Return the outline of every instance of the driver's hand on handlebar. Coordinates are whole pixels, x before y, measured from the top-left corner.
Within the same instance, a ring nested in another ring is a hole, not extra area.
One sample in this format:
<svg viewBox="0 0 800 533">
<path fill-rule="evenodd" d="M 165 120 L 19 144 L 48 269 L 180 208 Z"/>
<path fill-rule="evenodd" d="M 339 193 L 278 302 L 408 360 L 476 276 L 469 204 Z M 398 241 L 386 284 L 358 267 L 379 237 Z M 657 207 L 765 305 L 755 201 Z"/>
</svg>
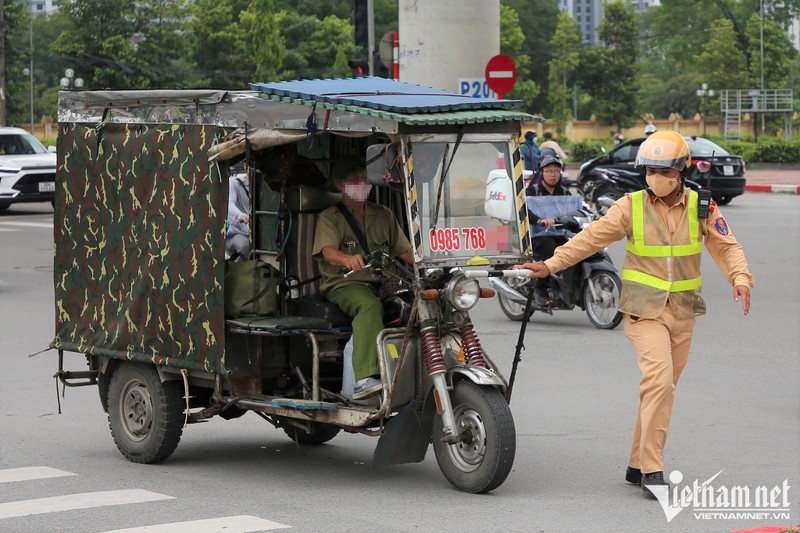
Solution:
<svg viewBox="0 0 800 533">
<path fill-rule="evenodd" d="M 547 218 L 549 219 L 539 219 L 538 224 L 546 226 L 548 228 L 552 228 L 555 223 L 555 219 L 551 219 Z"/>
<path fill-rule="evenodd" d="M 364 270 L 365 266 L 364 260 L 362 256 L 358 254 L 354 255 L 347 255 L 343 260 L 343 266 L 349 270 L 356 272 Z"/>
<path fill-rule="evenodd" d="M 530 263 L 526 263 L 519 265 L 514 266 L 513 269 L 527 269 L 533 271 L 527 276 L 530 278 L 542 278 L 546 277 L 550 275 L 550 271 L 546 265 L 542 262 L 532 262 Z"/>
</svg>

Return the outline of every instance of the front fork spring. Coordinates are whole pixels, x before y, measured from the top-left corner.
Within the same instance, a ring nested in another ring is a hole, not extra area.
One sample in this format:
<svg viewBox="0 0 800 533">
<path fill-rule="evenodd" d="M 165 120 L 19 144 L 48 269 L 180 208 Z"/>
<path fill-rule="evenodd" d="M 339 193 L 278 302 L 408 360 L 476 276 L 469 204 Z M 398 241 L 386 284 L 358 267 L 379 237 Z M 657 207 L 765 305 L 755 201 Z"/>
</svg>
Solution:
<svg viewBox="0 0 800 533">
<path fill-rule="evenodd" d="M 474 366 L 486 368 L 487 365 L 483 355 L 483 350 L 479 339 L 474 330 L 474 325 L 470 322 L 465 323 L 461 328 L 462 345 L 464 350 L 466 363 Z"/>
<path fill-rule="evenodd" d="M 441 344 L 441 340 L 435 321 L 432 325 L 423 323 L 421 333 L 421 346 L 425 359 L 426 369 L 429 375 L 440 372 L 446 371 L 446 366 L 444 360 Z"/>
</svg>

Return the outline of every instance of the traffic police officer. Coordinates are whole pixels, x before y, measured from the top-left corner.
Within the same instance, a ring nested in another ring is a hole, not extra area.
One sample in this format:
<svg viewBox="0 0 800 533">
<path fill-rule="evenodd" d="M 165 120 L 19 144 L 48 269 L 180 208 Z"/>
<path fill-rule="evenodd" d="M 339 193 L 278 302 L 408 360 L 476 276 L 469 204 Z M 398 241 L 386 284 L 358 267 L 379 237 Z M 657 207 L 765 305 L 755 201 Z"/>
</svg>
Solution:
<svg viewBox="0 0 800 533">
<path fill-rule="evenodd" d="M 532 269 L 531 278 L 542 278 L 562 270 L 627 236 L 627 253 L 622 272 L 623 285 L 618 310 L 625 314 L 624 329 L 636 352 L 641 374 L 639 404 L 626 476 L 628 482 L 641 485 L 646 495 L 650 495 L 649 486 L 668 485 L 663 476 L 663 450 L 667 435 L 677 382 L 687 362 L 696 317 L 705 313 L 705 304 L 700 294 L 701 280 L 700 267 L 703 243 L 732 286 L 734 301 L 741 300 L 744 314 L 749 312 L 750 292 L 753 282 L 743 251 L 715 203 L 699 205 L 697 192 L 684 188 L 685 170 L 691 163 L 690 150 L 685 140 L 678 132 L 663 130 L 652 133 L 641 145 L 635 163 L 646 168 L 647 188 L 627 195 L 616 202 L 604 217 L 594 222 L 566 244 L 557 249 L 553 257 L 541 263 L 528 263 L 515 267 Z"/>
<path fill-rule="evenodd" d="M 350 156 L 335 161 L 332 170 L 335 185 L 342 192 L 343 202 L 322 212 L 317 223 L 313 248 L 313 257 L 318 260 L 323 280 L 321 287 L 327 299 L 353 318 L 353 368 L 356 380 L 353 396 L 353 400 L 363 400 L 378 393 L 382 388 L 379 370 L 376 338 L 383 328 L 383 310 L 381 301 L 374 291 L 382 282 L 381 276 L 370 269 L 366 269 L 363 257 L 368 251 L 363 249 L 360 236 L 365 238 L 370 251 L 380 249 L 413 265 L 414 260 L 411 246 L 393 214 L 388 208 L 367 200 L 372 186 L 367 182 L 364 157 Z M 355 272 L 346 279 L 343 274 L 342 268 Z M 361 235 L 356 235 L 351 219 Z M 351 214 L 348 218 L 344 209 Z"/>
</svg>

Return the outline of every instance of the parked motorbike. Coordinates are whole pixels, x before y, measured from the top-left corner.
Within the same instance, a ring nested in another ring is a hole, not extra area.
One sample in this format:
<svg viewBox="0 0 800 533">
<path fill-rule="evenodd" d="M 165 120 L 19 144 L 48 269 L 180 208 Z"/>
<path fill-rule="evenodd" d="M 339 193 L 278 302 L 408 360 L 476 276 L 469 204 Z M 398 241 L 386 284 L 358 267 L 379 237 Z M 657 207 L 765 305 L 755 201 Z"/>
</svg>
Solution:
<svg viewBox="0 0 800 533">
<path fill-rule="evenodd" d="M 644 169 L 640 168 L 634 171 L 597 167 L 586 175 L 578 185 L 582 191 L 584 200 L 597 207 L 600 197 L 606 197 L 614 201 L 629 193 L 644 189 L 646 185 Z M 700 190 L 703 188 L 697 182 L 690 180 L 685 180 L 686 185 L 694 190 Z"/>
<path fill-rule="evenodd" d="M 531 301 L 531 310 L 552 314 L 556 310 L 571 310 L 577 305 L 586 311 L 587 315 L 594 326 L 600 329 L 613 329 L 621 323 L 622 316 L 617 310 L 621 287 L 621 282 L 618 272 L 605 249 L 558 273 L 549 277 L 547 290 L 552 304 L 543 306 Z M 528 298 L 535 285 L 536 280 L 521 275 L 517 277 L 489 278 L 489 283 L 497 292 L 500 308 L 509 319 L 516 321 L 522 321 Z M 533 239 L 553 236 L 566 242 L 597 217 L 587 206 L 558 217 L 554 226 L 558 232 L 556 236 L 552 230 L 546 230 L 534 235 Z"/>
</svg>

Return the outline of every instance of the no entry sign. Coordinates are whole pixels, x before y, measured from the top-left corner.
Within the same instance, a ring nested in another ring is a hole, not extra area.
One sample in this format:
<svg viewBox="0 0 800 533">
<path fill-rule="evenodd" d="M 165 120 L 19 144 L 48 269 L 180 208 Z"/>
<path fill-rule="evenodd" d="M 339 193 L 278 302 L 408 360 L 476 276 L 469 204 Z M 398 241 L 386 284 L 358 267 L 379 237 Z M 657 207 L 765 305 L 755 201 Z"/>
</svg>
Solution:
<svg viewBox="0 0 800 533">
<path fill-rule="evenodd" d="M 498 95 L 501 98 L 511 90 L 515 84 L 517 73 L 513 60 L 509 56 L 502 54 L 498 54 L 491 58 L 487 63 L 485 71 L 485 76 L 487 83 L 491 89 L 495 91 Z"/>
</svg>

